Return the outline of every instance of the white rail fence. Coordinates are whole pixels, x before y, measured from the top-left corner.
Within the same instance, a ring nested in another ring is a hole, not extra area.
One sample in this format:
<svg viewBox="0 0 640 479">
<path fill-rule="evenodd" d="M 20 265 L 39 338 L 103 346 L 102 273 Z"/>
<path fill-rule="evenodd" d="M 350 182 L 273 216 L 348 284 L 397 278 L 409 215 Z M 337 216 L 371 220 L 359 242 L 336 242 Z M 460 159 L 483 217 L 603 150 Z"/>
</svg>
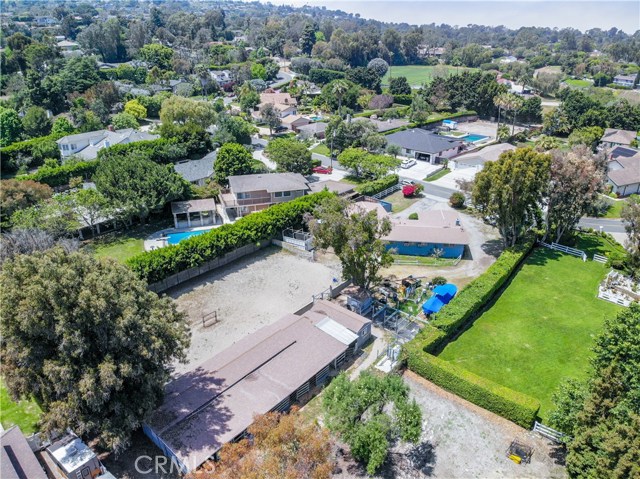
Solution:
<svg viewBox="0 0 640 479">
<path fill-rule="evenodd" d="M 540 244 L 545 247 L 578 257 L 582 258 L 583 261 L 587 262 L 587 255 L 584 251 L 574 248 L 566 246 L 554 242 L 550 243 L 551 244 L 540 241 Z"/>
<path fill-rule="evenodd" d="M 384 190 L 374 195 L 371 196 L 376 199 L 381 199 L 399 190 L 403 187 L 399 184 L 397 184 Z"/>
<path fill-rule="evenodd" d="M 567 435 L 543 424 L 536 421 L 534 425 L 533 431 L 538 433 L 547 438 L 557 443 L 562 443 L 565 438 L 567 438 Z"/>
<path fill-rule="evenodd" d="M 600 262 L 598 263 L 606 264 L 608 260 L 605 256 L 597 254 L 594 254 L 593 257 L 593 261 Z"/>
</svg>

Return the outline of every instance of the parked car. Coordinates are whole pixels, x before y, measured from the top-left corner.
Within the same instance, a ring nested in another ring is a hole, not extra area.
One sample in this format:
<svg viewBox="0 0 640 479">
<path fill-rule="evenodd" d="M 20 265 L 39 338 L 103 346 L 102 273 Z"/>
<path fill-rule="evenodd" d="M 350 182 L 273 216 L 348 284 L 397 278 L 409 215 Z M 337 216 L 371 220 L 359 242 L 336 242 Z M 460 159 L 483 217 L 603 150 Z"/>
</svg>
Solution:
<svg viewBox="0 0 640 479">
<path fill-rule="evenodd" d="M 332 172 L 332 168 L 321 165 L 313 168 L 313 172 L 315 173 L 322 174 L 331 174 Z"/>
<path fill-rule="evenodd" d="M 416 160 L 412 159 L 404 159 L 406 160 L 402 160 L 401 166 L 403 169 L 407 169 L 417 164 Z"/>
<path fill-rule="evenodd" d="M 411 180 L 404 179 L 402 180 L 401 180 L 400 184 L 403 186 L 407 185 L 411 185 L 415 184 L 415 182 Z"/>
</svg>

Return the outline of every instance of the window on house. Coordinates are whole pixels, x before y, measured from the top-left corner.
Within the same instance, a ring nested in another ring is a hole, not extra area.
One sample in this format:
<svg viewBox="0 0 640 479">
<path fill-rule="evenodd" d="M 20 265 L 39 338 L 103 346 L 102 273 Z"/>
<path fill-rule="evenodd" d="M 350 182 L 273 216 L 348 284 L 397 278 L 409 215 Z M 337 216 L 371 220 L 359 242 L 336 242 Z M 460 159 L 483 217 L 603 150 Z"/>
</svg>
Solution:
<svg viewBox="0 0 640 479">
<path fill-rule="evenodd" d="M 407 155 L 408 154 L 412 154 L 412 150 L 410 149 L 405 149 Z"/>
<path fill-rule="evenodd" d="M 407 242 L 405 242 L 402 244 L 406 247 L 412 246 L 411 245 L 411 243 Z"/>
<path fill-rule="evenodd" d="M 291 191 L 284 191 L 286 192 L 282 192 L 282 196 L 286 197 L 290 197 L 291 195 Z"/>
<path fill-rule="evenodd" d="M 63 144 L 62 146 L 61 144 L 62 150 L 63 151 L 68 151 L 69 149 L 69 145 L 65 144 Z"/>
<path fill-rule="evenodd" d="M 274 197 L 278 198 L 282 197 L 282 192 L 275 192 L 274 195 Z"/>
<path fill-rule="evenodd" d="M 250 198 L 250 193 L 238 193 L 237 195 L 237 199 L 245 199 Z"/>
<path fill-rule="evenodd" d="M 76 149 L 76 145 L 75 144 L 71 144 L 70 147 L 71 150 L 75 150 Z"/>
</svg>

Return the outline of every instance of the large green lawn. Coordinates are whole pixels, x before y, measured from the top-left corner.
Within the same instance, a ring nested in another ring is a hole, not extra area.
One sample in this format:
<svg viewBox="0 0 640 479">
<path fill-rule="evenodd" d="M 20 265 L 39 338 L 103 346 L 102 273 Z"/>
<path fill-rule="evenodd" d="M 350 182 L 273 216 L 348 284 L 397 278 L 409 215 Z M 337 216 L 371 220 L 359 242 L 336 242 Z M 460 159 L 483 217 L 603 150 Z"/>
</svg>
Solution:
<svg viewBox="0 0 640 479">
<path fill-rule="evenodd" d="M 423 65 L 410 65 L 406 66 L 391 66 L 391 77 L 398 77 L 402 76 L 406 77 L 410 85 L 414 87 L 418 87 L 425 83 L 430 83 L 434 75 L 434 70 L 438 75 L 441 71 L 447 76 L 453 75 L 468 70 L 477 70 L 477 69 L 462 67 L 456 67 L 448 65 L 427 66 Z M 389 81 L 389 71 L 382 79 L 383 84 L 388 85 Z"/>
<path fill-rule="evenodd" d="M 480 316 L 467 331 L 445 348 L 440 357 L 505 386 L 537 398 L 541 403 L 540 417 L 546 419 L 552 407 L 551 395 L 563 379 L 584 377 L 594 337 L 599 333 L 605 319 L 615 316 L 618 306 L 596 298 L 597 286 L 608 270 L 603 265 L 592 261 L 584 262 L 578 258 L 540 247 L 531 254 L 505 291 L 490 309 Z M 590 256 L 595 251 L 602 253 L 614 247 L 593 236 L 580 242 L 577 246 L 587 250 Z"/>
<path fill-rule="evenodd" d="M 126 230 L 121 230 L 103 235 L 88 243 L 87 248 L 91 249 L 96 257 L 109 257 L 124 263 L 129 258 L 138 254 L 144 252 L 144 239 L 154 232 L 174 226 L 168 219 L 160 222 L 156 222 L 152 224 L 132 227 Z"/>
<path fill-rule="evenodd" d="M 0 379 L 0 421 L 4 429 L 7 429 L 17 424 L 24 434 L 28 435 L 37 431 L 37 423 L 42 412 L 39 406 L 33 400 L 22 400 L 18 402 L 12 401 L 3 382 Z"/>
</svg>

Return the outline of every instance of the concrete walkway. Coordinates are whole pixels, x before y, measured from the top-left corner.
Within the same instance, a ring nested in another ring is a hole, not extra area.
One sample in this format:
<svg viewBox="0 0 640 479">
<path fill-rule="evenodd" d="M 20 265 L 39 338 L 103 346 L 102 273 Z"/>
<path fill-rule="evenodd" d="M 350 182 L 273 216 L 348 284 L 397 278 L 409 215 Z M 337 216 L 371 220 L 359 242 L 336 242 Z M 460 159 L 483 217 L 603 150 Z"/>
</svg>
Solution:
<svg viewBox="0 0 640 479">
<path fill-rule="evenodd" d="M 379 355 L 385 351 L 387 347 L 387 341 L 385 337 L 385 331 L 382 329 L 372 325 L 372 335 L 375 339 L 371 350 L 362 362 L 353 367 L 353 368 L 350 372 L 350 378 L 353 380 L 359 376 L 360 372 L 366 370 L 376 362 Z"/>
</svg>

